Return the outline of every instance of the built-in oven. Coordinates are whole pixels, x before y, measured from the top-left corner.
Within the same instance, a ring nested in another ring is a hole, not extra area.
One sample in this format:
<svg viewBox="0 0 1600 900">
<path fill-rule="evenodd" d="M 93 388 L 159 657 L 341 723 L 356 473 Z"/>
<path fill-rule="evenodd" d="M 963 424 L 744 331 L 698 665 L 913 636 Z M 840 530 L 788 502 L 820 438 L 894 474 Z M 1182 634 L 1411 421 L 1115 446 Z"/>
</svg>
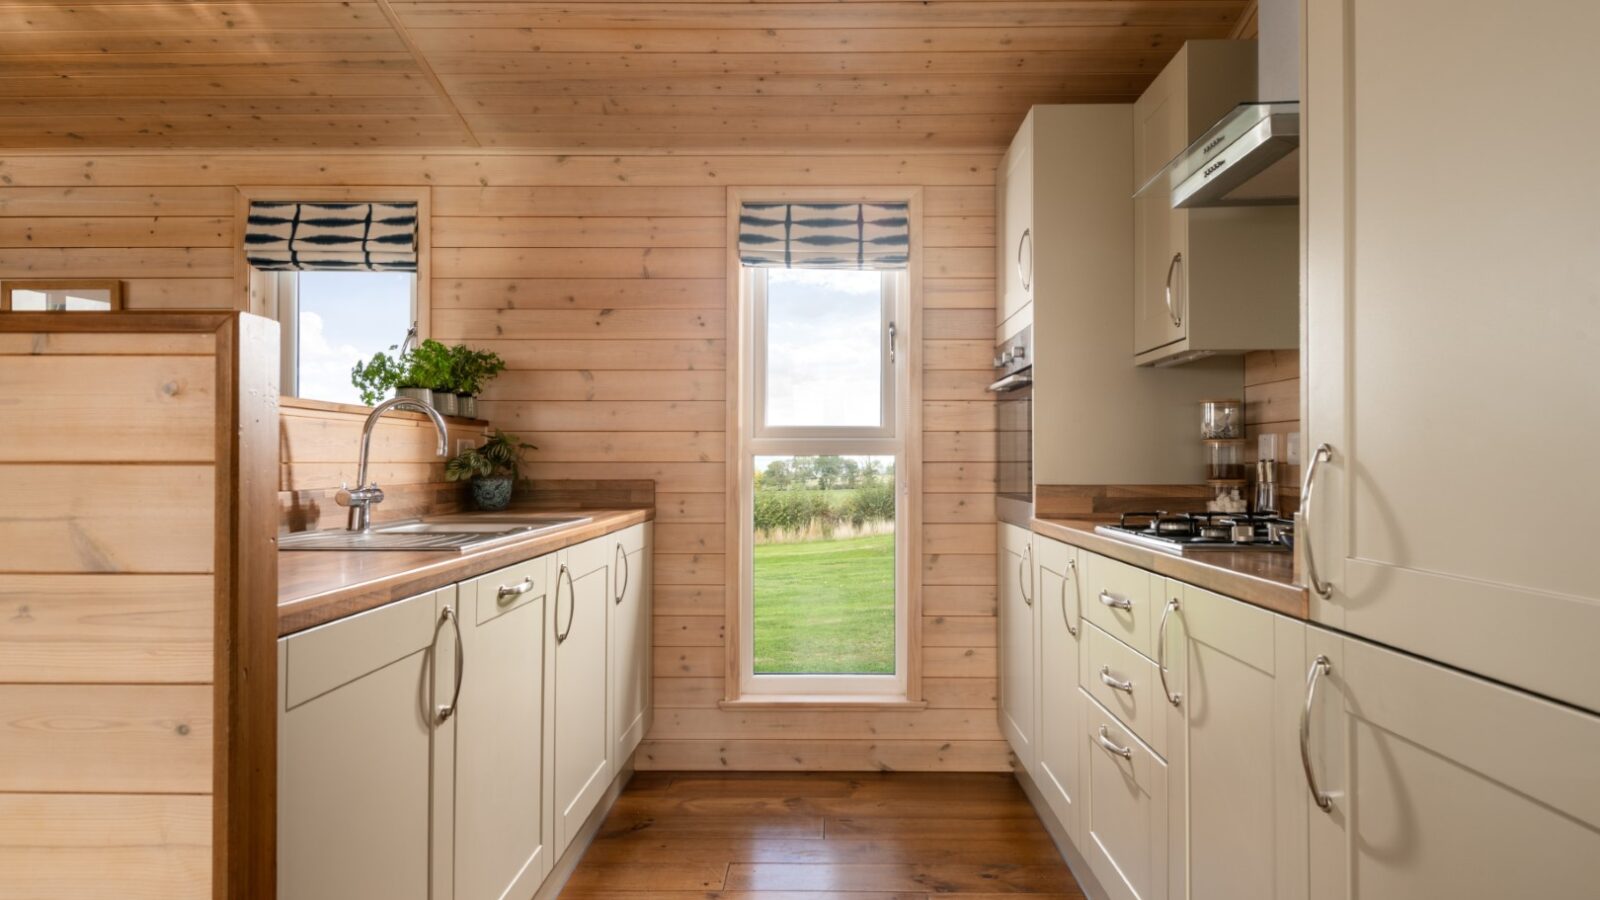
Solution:
<svg viewBox="0 0 1600 900">
<path fill-rule="evenodd" d="M 1025 528 L 1029 527 L 1033 512 L 1032 417 L 1032 330 L 1030 326 L 997 345 L 994 361 L 995 379 L 987 389 L 996 396 L 998 422 L 996 434 L 997 492 L 996 509 L 999 520 Z"/>
</svg>

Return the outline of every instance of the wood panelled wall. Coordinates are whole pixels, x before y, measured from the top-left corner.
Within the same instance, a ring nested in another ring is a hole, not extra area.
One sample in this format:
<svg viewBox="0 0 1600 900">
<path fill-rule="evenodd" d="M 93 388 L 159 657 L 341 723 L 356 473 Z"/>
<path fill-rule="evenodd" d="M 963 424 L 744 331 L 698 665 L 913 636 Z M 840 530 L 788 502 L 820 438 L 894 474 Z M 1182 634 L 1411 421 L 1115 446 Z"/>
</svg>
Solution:
<svg viewBox="0 0 1600 900">
<path fill-rule="evenodd" d="M 1258 458 L 1258 440 L 1260 435 L 1270 433 L 1279 435 L 1279 461 L 1287 460 L 1289 435 L 1300 432 L 1300 356 L 1298 350 L 1255 351 L 1245 356 L 1245 387 L 1246 459 L 1252 466 Z M 1289 513 L 1298 509 L 1301 466 L 1280 462 L 1278 474 L 1281 511 Z M 1302 456 L 1310 452 L 1302 446 Z"/>
<path fill-rule="evenodd" d="M 1005 769 L 1008 755 L 997 729 L 992 407 L 987 395 L 993 328 L 993 224 L 995 155 L 640 156 L 452 155 L 55 155 L 0 158 L 0 277 L 73 275 L 127 278 L 131 307 L 211 306 L 233 302 L 235 185 L 431 185 L 434 336 L 494 348 L 511 366 L 479 406 L 486 418 L 537 443 L 531 474 L 540 479 L 653 479 L 656 483 L 656 723 L 638 758 L 641 768 Z M 723 682 L 726 186 L 919 186 L 925 187 L 923 644 L 926 711 L 793 711 L 718 709 Z"/>
</svg>

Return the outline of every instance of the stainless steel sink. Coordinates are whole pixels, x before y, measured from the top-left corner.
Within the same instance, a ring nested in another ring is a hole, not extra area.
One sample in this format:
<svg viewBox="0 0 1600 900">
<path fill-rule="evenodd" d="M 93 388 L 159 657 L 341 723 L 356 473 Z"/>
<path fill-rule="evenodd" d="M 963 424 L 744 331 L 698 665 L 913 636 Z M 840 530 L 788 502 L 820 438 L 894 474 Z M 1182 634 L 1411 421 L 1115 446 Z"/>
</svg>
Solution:
<svg viewBox="0 0 1600 900">
<path fill-rule="evenodd" d="M 502 543 L 520 540 L 545 532 L 591 521 L 589 516 L 525 516 L 488 519 L 480 518 L 464 521 L 406 521 L 378 527 L 367 533 L 339 530 L 303 532 L 282 536 L 279 541 L 280 550 L 379 551 L 446 551 L 469 552 Z"/>
</svg>

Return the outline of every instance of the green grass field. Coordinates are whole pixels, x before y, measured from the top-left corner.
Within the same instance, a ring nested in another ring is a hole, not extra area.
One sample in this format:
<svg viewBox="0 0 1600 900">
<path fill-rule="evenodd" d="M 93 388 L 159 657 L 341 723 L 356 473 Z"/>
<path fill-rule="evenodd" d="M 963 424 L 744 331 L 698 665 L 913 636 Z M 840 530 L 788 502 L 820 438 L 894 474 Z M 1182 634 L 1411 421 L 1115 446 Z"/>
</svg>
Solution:
<svg viewBox="0 0 1600 900">
<path fill-rule="evenodd" d="M 875 535 L 844 540 L 758 545 L 754 548 L 754 669 L 757 674 L 893 674 L 894 668 L 894 535 Z"/>
</svg>

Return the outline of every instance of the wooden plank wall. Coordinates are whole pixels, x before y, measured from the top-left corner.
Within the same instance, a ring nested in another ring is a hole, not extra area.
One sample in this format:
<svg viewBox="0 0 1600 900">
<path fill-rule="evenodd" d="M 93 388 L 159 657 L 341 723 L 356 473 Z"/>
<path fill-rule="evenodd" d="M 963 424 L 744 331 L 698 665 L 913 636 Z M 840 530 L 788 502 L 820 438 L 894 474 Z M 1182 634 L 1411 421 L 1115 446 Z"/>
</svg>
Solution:
<svg viewBox="0 0 1600 900">
<path fill-rule="evenodd" d="M 216 339 L 210 334 L 8 334 L 0 334 L 0 435 L 0 643 L 0 897 L 91 896 L 198 898 L 211 896 L 214 711 L 214 520 L 216 464 Z"/>
<path fill-rule="evenodd" d="M 653 479 L 656 483 L 656 722 L 639 758 L 641 768 L 1005 769 L 1008 756 L 994 717 L 996 665 L 992 407 L 987 395 L 993 328 L 993 224 L 995 155 L 620 156 L 336 154 L 136 155 L 79 156 L 58 154 L 0 158 L 0 277 L 126 277 L 133 308 L 225 306 L 243 293 L 233 283 L 235 185 L 432 185 L 433 336 L 494 348 L 511 364 L 479 407 L 486 418 L 539 444 L 531 474 L 542 479 Z M 924 668 L 928 710 L 865 712 L 724 711 L 717 707 L 722 681 L 725 304 L 725 188 L 740 185 L 809 186 L 921 185 L 925 188 L 927 255 L 924 265 Z"/>
<path fill-rule="evenodd" d="M 1245 387 L 1246 459 L 1252 466 L 1258 458 L 1258 437 L 1269 432 L 1279 435 L 1279 455 L 1281 460 L 1287 460 L 1289 434 L 1300 432 L 1300 356 L 1298 350 L 1255 351 L 1245 356 Z M 1298 508 L 1301 466 L 1281 463 L 1278 470 L 1280 504 L 1283 512 L 1292 512 Z M 1302 446 L 1302 457 L 1310 451 Z"/>
</svg>

